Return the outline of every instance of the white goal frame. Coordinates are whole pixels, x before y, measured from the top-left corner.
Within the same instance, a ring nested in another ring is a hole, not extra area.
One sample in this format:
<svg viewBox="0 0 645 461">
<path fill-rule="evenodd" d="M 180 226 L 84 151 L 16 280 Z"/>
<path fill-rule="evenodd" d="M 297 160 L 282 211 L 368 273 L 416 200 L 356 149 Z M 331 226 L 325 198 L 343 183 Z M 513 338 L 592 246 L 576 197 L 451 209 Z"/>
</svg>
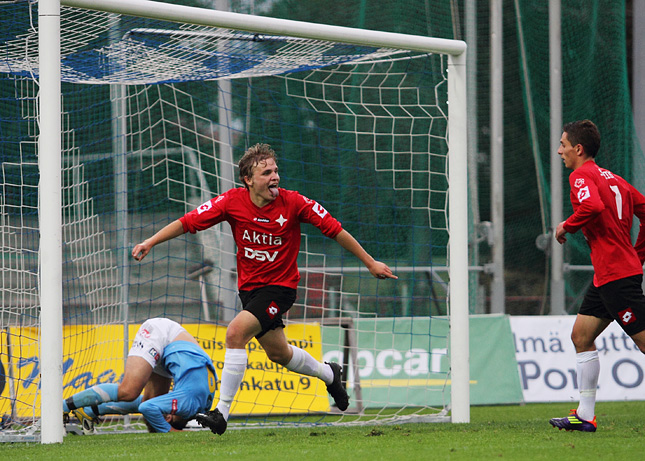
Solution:
<svg viewBox="0 0 645 461">
<path fill-rule="evenodd" d="M 450 290 L 450 342 L 451 420 L 454 424 L 470 422 L 469 369 L 469 308 L 468 285 L 468 236 L 467 151 L 466 44 L 462 41 L 365 30 L 248 15 L 141 0 L 39 0 L 39 31 L 40 94 L 39 103 L 39 157 L 40 181 L 39 186 L 40 258 L 41 264 L 39 277 L 41 306 L 41 333 L 41 443 L 61 443 L 64 435 L 62 416 L 62 262 L 61 121 L 60 6 L 65 6 L 244 31 L 424 52 L 442 53 L 448 55 L 448 90 L 449 112 L 448 122 L 449 214 L 449 274 L 451 286 L 459 288 Z"/>
</svg>

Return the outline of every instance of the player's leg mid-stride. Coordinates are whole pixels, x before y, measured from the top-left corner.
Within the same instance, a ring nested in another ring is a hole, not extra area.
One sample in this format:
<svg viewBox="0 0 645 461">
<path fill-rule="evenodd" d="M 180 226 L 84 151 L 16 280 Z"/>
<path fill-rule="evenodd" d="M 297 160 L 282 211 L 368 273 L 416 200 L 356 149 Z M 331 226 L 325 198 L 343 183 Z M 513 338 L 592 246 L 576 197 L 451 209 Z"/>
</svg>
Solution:
<svg viewBox="0 0 645 461">
<path fill-rule="evenodd" d="M 327 390 L 334 400 L 336 406 L 339 410 L 344 411 L 349 407 L 349 397 L 346 390 L 342 384 L 341 378 L 342 372 L 342 368 L 339 364 L 332 362 L 325 362 L 330 366 L 333 372 L 333 379 L 332 383 L 327 385 Z M 227 430 L 227 421 L 222 414 L 219 409 L 216 408 L 206 413 L 199 413 L 195 415 L 196 421 L 203 427 L 208 428 L 215 434 L 221 435 Z"/>
<path fill-rule="evenodd" d="M 580 418 L 577 414 L 576 410 L 572 410 L 569 416 L 562 418 L 554 418 L 549 421 L 552 426 L 556 427 L 560 430 L 564 429 L 568 431 L 596 432 L 597 426 L 596 417 L 594 416 L 593 420 L 587 421 Z"/>
</svg>

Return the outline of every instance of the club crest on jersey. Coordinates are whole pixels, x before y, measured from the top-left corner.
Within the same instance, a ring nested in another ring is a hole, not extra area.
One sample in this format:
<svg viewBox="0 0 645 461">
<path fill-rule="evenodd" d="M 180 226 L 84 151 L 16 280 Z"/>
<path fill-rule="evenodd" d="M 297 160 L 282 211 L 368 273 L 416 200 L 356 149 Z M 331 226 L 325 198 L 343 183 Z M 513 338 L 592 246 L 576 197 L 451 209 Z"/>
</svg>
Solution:
<svg viewBox="0 0 645 461">
<path fill-rule="evenodd" d="M 580 188 L 577 194 L 578 201 L 581 202 L 590 197 L 589 187 L 585 186 Z"/>
<path fill-rule="evenodd" d="M 197 208 L 197 210 L 198 214 L 202 214 L 202 213 L 207 211 L 211 209 L 212 208 L 212 204 L 210 200 L 206 202 L 205 202 Z"/>
<path fill-rule="evenodd" d="M 282 228 L 283 224 L 287 221 L 287 218 L 284 218 L 282 214 L 280 214 L 279 218 L 276 219 L 276 221 Z"/>
<path fill-rule="evenodd" d="M 628 325 L 635 322 L 637 319 L 631 308 L 628 308 L 624 310 L 619 312 L 618 315 L 620 320 L 623 325 Z"/>
<path fill-rule="evenodd" d="M 577 178 L 574 185 L 576 188 L 580 188 L 584 183 L 584 178 Z"/>
<path fill-rule="evenodd" d="M 274 302 L 272 302 L 266 310 L 267 313 L 270 319 L 274 319 L 274 318 L 280 311 L 279 306 Z"/>
</svg>

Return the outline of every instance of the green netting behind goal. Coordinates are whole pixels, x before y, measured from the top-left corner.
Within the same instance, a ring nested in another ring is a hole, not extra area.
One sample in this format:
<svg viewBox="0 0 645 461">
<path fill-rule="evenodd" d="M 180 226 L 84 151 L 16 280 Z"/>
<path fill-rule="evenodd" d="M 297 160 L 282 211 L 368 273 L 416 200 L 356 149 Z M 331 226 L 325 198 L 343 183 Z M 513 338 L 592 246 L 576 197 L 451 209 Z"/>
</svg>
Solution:
<svg viewBox="0 0 645 461">
<path fill-rule="evenodd" d="M 549 28 L 548 2 L 515 1 L 504 3 L 504 41 L 513 45 L 504 47 L 504 127 L 506 224 L 505 229 L 507 312 L 514 314 L 549 314 L 549 257 L 536 247 L 535 238 L 551 228 L 550 164 L 557 155 L 550 147 Z M 643 163 L 642 151 L 635 135 L 630 97 L 628 34 L 630 23 L 626 3 L 606 1 L 590 2 L 566 0 L 561 2 L 562 22 L 562 122 L 587 118 L 595 121 L 601 131 L 602 143 L 597 162 L 638 185 L 639 181 L 633 172 L 638 171 Z M 566 292 L 565 309 L 572 314 L 576 313 L 585 290 L 591 282 L 592 272 L 588 270 L 565 271 Z M 588 246 L 581 234 L 570 235 L 564 250 L 565 264 L 590 266 Z M 570 170 L 562 168 L 564 219 L 572 212 L 568 198 Z M 485 211 L 489 193 L 487 187 L 479 194 Z M 480 184 L 486 184 L 487 166 L 483 163 L 480 172 Z M 486 59 L 488 53 L 484 42 L 482 59 Z M 537 137 L 530 137 L 534 128 Z M 480 10 L 483 17 L 489 13 Z M 488 219 L 484 211 L 481 218 Z M 484 76 L 483 86 L 488 85 Z"/>
</svg>

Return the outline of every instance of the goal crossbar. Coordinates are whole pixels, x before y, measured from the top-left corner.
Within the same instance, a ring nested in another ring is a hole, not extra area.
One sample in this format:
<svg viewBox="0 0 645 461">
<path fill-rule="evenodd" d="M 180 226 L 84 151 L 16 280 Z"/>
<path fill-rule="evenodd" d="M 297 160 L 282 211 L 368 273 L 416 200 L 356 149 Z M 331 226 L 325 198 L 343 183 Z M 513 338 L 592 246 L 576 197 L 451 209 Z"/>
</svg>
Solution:
<svg viewBox="0 0 645 461">
<path fill-rule="evenodd" d="M 457 56 L 462 55 L 466 50 L 466 45 L 463 41 L 368 30 L 265 17 L 230 12 L 141 0 L 61 0 L 60 5 L 99 11 L 124 14 L 152 19 L 167 20 L 198 25 L 277 35 L 283 35 L 351 44 L 384 47 L 416 51 L 447 54 Z"/>
</svg>

